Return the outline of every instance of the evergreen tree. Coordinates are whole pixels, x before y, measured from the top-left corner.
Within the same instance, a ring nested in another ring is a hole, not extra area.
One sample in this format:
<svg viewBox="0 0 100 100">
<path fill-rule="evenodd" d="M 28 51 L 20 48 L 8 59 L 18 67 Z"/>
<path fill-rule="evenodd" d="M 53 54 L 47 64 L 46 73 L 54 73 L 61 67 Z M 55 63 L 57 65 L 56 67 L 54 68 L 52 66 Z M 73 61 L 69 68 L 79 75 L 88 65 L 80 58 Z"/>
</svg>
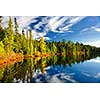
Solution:
<svg viewBox="0 0 100 100">
<path fill-rule="evenodd" d="M 14 48 L 14 36 L 13 25 L 11 16 L 9 16 L 8 27 L 7 33 L 9 34 L 7 34 L 9 41 L 9 46 L 10 52 L 12 52 Z"/>
<path fill-rule="evenodd" d="M 17 20 L 18 19 L 14 18 L 15 30 L 15 49 L 14 49 L 16 53 L 19 53 L 21 50 L 21 45 L 20 41 L 21 37 L 20 39 L 21 35 L 20 35 L 18 30 L 19 26 L 17 22 Z"/>
<path fill-rule="evenodd" d="M 16 34 L 19 33 L 18 30 L 19 26 L 17 22 L 17 20 L 18 19 L 14 18 L 15 28 L 15 32 Z"/>
<path fill-rule="evenodd" d="M 24 29 L 22 30 L 21 43 L 21 47 L 24 55 L 27 54 L 27 41 L 25 35 Z"/>
</svg>

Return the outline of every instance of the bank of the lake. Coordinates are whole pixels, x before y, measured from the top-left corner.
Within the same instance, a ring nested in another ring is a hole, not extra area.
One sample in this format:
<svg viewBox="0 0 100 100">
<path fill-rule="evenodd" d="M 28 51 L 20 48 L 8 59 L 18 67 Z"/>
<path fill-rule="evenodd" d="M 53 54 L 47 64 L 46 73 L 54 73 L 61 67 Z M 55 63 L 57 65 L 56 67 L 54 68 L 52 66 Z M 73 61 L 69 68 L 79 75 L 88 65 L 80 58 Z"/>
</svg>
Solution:
<svg viewBox="0 0 100 100">
<path fill-rule="evenodd" d="M 0 59 L 0 65 L 8 64 L 12 62 L 16 62 L 21 60 L 22 59 L 32 58 L 39 57 L 47 57 L 52 55 L 52 56 L 56 54 L 46 53 L 42 53 L 42 54 L 39 52 L 33 55 L 29 55 L 17 54 L 14 53 L 8 56 L 1 56 Z M 59 54 L 58 52 L 57 56 Z"/>
</svg>

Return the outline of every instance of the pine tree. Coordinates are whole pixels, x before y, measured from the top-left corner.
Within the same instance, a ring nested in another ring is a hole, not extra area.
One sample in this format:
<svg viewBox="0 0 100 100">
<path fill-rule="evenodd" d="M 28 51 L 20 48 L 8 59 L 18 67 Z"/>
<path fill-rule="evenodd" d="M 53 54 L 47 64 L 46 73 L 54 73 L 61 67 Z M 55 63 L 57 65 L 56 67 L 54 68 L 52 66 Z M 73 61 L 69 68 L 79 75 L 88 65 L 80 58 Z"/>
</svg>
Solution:
<svg viewBox="0 0 100 100">
<path fill-rule="evenodd" d="M 9 16 L 8 26 L 8 30 L 7 33 L 9 34 L 7 34 L 9 41 L 9 46 L 10 52 L 13 52 L 14 46 L 14 36 L 13 25 L 11 16 Z"/>
<path fill-rule="evenodd" d="M 21 47 L 24 55 L 27 54 L 27 41 L 25 35 L 24 29 L 22 30 L 21 43 Z"/>
<path fill-rule="evenodd" d="M 18 19 L 14 18 L 15 28 L 15 32 L 16 34 L 19 33 L 18 30 L 19 26 L 17 22 L 17 20 Z"/>
<path fill-rule="evenodd" d="M 22 35 L 25 36 L 25 32 L 23 28 L 22 31 Z"/>
<path fill-rule="evenodd" d="M 17 20 L 18 19 L 14 18 L 15 30 L 15 46 L 16 44 L 15 48 L 15 52 L 18 53 L 19 53 L 21 48 L 20 39 L 20 35 L 18 30 L 19 26 L 17 22 Z"/>
</svg>

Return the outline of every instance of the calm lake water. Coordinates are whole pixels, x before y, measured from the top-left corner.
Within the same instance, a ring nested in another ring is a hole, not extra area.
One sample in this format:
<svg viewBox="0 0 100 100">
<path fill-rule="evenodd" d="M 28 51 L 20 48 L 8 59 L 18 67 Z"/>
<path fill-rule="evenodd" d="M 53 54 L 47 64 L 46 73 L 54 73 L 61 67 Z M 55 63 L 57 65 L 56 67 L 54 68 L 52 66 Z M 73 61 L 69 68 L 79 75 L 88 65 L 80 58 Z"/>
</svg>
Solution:
<svg viewBox="0 0 100 100">
<path fill-rule="evenodd" d="M 44 58 L 46 57 L 40 58 L 39 57 L 34 59 L 32 58 L 25 59 L 18 62 L 13 63 L 8 65 L 2 66 L 1 65 L 0 72 L 0 82 L 3 83 L 76 83 L 74 82 L 83 83 L 99 83 L 100 81 L 100 57 L 92 56 L 94 57 L 76 57 L 58 56 L 51 56 L 53 57 Z"/>
</svg>

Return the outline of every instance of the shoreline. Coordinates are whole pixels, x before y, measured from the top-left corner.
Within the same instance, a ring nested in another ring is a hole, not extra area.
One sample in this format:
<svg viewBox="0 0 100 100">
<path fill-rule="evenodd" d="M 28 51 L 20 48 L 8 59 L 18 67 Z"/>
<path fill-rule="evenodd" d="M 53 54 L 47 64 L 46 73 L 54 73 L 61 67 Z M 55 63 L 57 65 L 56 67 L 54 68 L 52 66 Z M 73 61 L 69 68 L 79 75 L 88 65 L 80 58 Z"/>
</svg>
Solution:
<svg viewBox="0 0 100 100">
<path fill-rule="evenodd" d="M 35 53 L 32 55 L 30 55 L 26 54 L 28 55 L 18 54 L 12 54 L 7 57 L 8 56 L 1 56 L 0 61 L 0 67 L 3 65 L 13 63 L 11 62 L 16 62 L 20 60 L 26 59 L 31 57 L 31 58 L 35 59 L 33 58 L 42 57 L 47 57 L 57 55 L 63 55 L 61 56 L 65 55 L 62 51 L 62 53 L 42 53 L 39 52 Z M 72 56 L 74 54 L 66 54 L 67 57 L 68 56 Z M 82 55 L 82 54 L 81 53 L 81 55 Z"/>
<path fill-rule="evenodd" d="M 3 65 L 8 64 L 12 62 L 18 61 L 19 60 L 24 59 L 24 55 L 16 54 L 17 55 L 7 57 L 2 59 L 0 59 L 0 65 Z"/>
<path fill-rule="evenodd" d="M 3 58 L 0 59 L 0 66 L 14 62 L 25 59 L 32 57 L 30 58 L 41 57 L 47 57 L 52 55 L 50 54 L 46 54 L 36 55 L 38 54 L 30 55 L 26 55 L 18 54 L 13 55 L 15 56 L 11 56 Z"/>
</svg>

